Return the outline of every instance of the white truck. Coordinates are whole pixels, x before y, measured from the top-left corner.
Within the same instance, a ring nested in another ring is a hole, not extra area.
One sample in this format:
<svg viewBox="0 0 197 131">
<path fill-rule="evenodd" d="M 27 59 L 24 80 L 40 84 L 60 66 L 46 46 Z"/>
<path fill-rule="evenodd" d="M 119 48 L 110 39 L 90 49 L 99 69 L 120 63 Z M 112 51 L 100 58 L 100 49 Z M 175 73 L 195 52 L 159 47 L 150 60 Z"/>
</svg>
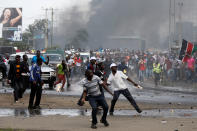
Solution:
<svg viewBox="0 0 197 131">
<path fill-rule="evenodd" d="M 44 84 L 48 84 L 49 85 L 49 89 L 53 89 L 54 82 L 56 81 L 56 72 L 55 70 L 51 68 L 47 65 L 43 63 L 42 68 L 41 66 L 42 75 L 41 73 L 41 78 L 44 82 Z M 35 55 L 30 54 L 26 54 L 28 57 L 29 68 L 31 71 L 31 67 L 32 63 L 31 64 L 32 59 Z M 10 56 L 9 62 L 10 61 L 11 61 L 15 60 L 15 56 L 18 55 L 22 56 L 21 57 L 21 61 L 22 60 L 23 54 L 13 54 L 11 55 Z"/>
</svg>

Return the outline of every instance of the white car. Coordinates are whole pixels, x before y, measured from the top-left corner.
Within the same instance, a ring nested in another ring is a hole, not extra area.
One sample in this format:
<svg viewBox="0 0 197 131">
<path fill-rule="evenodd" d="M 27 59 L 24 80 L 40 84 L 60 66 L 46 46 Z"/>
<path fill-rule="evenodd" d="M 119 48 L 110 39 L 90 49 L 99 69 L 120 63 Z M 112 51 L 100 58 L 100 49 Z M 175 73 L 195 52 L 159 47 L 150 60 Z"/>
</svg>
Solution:
<svg viewBox="0 0 197 131">
<path fill-rule="evenodd" d="M 48 55 L 49 59 L 49 67 L 50 67 L 55 70 L 56 70 L 57 66 L 57 65 L 61 64 L 63 59 L 61 55 L 59 54 L 43 54 L 43 56 L 46 60 Z"/>
<path fill-rule="evenodd" d="M 90 53 L 88 52 L 81 52 L 79 53 L 81 58 L 83 59 L 83 63 L 86 63 L 89 59 L 90 61 Z"/>
</svg>

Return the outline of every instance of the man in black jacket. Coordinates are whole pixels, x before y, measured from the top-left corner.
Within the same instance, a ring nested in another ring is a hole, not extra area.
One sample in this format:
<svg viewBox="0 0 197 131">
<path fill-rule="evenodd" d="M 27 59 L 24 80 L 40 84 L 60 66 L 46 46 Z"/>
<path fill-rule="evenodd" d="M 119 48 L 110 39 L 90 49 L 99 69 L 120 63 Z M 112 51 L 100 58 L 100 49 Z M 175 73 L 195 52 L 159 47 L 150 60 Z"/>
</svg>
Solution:
<svg viewBox="0 0 197 131">
<path fill-rule="evenodd" d="M 10 63 L 10 67 L 8 75 L 8 83 L 11 83 L 11 85 L 14 90 L 14 101 L 17 102 L 18 102 L 19 96 L 19 92 L 22 87 L 21 78 L 21 67 L 20 56 L 18 55 L 16 55 L 15 59 L 16 60 Z"/>
<path fill-rule="evenodd" d="M 97 68 L 94 74 L 100 78 L 103 82 L 106 82 L 107 79 L 105 71 L 104 72 L 105 67 L 103 63 L 104 62 L 98 62 L 97 64 Z M 99 85 L 100 89 L 101 92 L 104 97 L 104 91 L 102 85 Z"/>
</svg>

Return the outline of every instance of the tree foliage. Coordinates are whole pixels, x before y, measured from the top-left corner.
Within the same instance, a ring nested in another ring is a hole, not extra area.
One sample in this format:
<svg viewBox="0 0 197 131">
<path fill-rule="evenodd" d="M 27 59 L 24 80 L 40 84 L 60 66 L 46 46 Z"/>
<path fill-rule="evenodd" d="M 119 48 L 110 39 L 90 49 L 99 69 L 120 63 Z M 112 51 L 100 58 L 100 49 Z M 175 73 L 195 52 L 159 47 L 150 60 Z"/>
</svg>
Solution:
<svg viewBox="0 0 197 131">
<path fill-rule="evenodd" d="M 41 32 L 46 33 L 46 29 L 47 21 L 46 19 L 38 19 L 40 20 L 35 20 L 33 24 L 30 24 L 26 30 L 26 32 L 28 32 L 32 34 L 33 36 L 34 32 L 39 31 L 43 31 Z"/>
</svg>

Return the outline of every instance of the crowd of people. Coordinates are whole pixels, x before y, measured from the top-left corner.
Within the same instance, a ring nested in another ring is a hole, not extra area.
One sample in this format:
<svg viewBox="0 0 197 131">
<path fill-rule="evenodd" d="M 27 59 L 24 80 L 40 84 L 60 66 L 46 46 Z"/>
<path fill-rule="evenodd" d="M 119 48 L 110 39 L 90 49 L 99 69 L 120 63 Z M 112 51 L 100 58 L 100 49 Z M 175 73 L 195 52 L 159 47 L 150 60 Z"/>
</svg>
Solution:
<svg viewBox="0 0 197 131">
<path fill-rule="evenodd" d="M 112 50 L 106 49 L 101 52 L 97 50 L 91 51 L 91 56 L 95 56 L 96 63 L 97 62 L 103 62 L 106 68 L 104 70 L 108 77 L 111 71 L 109 67 L 111 63 L 116 63 L 118 67 L 118 70 L 120 70 L 124 73 L 130 76 L 135 77 L 137 78 L 139 83 L 142 84 L 145 82 L 154 82 L 156 88 L 159 84 L 163 82 L 171 82 L 175 84 L 180 82 L 183 81 L 187 83 L 189 82 L 193 83 L 197 82 L 197 56 L 195 53 L 191 56 L 185 61 L 179 60 L 179 54 L 177 53 L 161 52 L 139 51 L 133 51 L 135 50 L 130 51 L 126 49 L 124 50 Z M 72 57 L 69 57 L 67 62 L 70 68 L 71 67 L 72 67 L 70 73 L 71 77 L 76 76 L 81 76 L 81 74 L 84 74 L 86 67 L 93 68 L 92 64 L 87 62 L 84 63 L 82 59 L 81 60 L 80 55 L 72 55 Z M 96 68 L 96 64 L 94 65 L 95 67 L 94 68 Z M 78 64 L 80 66 L 75 66 Z"/>
<path fill-rule="evenodd" d="M 97 128 L 97 120 L 96 116 L 99 105 L 103 108 L 103 115 L 100 121 L 102 123 L 106 126 L 110 126 L 107 121 L 108 105 L 105 99 L 104 91 L 103 88 L 113 96 L 109 112 L 113 115 L 115 104 L 118 99 L 120 94 L 124 95 L 130 103 L 136 110 L 140 114 L 142 111 L 137 104 L 130 93 L 126 84 L 124 80 L 131 82 L 135 87 L 141 87 L 137 84 L 142 84 L 146 80 L 154 80 L 155 86 L 157 87 L 161 80 L 173 81 L 176 82 L 184 80 L 187 82 L 196 82 L 197 64 L 196 58 L 196 54 L 188 57 L 187 61 L 183 62 L 177 58 L 179 57 L 174 53 L 157 53 L 137 51 L 130 51 L 126 50 L 122 51 L 118 50 L 106 50 L 99 53 L 95 51 L 90 53 L 92 55 L 85 61 L 81 58 L 79 54 L 68 54 L 64 61 L 62 59 L 62 63 L 57 66 L 57 80 L 54 84 L 54 88 L 57 84 L 62 83 L 61 90 L 63 91 L 66 83 L 67 83 L 66 87 L 69 88 L 72 83 L 72 79 L 75 77 L 80 77 L 84 75 L 86 77 L 82 79 L 80 83 L 83 87 L 83 92 L 77 104 L 82 107 L 85 101 L 89 101 L 89 103 L 92 108 L 92 123 L 91 128 Z M 8 74 L 8 81 L 11 85 L 14 90 L 14 101 L 18 103 L 18 100 L 22 98 L 25 91 L 30 83 L 31 90 L 29 100 L 29 104 L 28 109 L 41 109 L 40 104 L 42 93 L 42 87 L 44 83 L 41 78 L 41 69 L 42 63 L 49 64 L 49 57 L 47 57 L 47 61 L 40 53 L 40 51 L 37 51 L 36 56 L 33 57 L 32 62 L 32 66 L 30 70 L 29 69 L 28 59 L 27 55 L 23 55 L 23 61 L 21 62 L 19 55 L 16 55 L 15 59 L 16 60 L 10 63 L 10 68 Z M 139 82 L 134 82 L 130 77 L 136 76 Z M 112 85 L 112 90 L 108 88 L 108 85 Z"/>
</svg>

